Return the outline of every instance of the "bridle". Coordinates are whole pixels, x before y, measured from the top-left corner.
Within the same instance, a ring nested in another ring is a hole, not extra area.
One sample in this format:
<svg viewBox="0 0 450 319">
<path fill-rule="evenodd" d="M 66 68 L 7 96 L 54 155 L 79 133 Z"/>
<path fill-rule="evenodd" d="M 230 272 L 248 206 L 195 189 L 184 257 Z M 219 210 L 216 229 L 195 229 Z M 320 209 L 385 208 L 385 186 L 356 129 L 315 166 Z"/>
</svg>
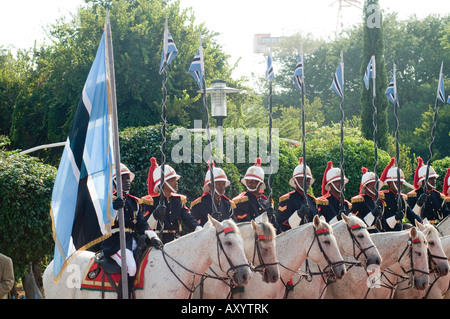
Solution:
<svg viewBox="0 0 450 319">
<path fill-rule="evenodd" d="M 353 232 L 358 230 L 365 229 L 367 228 L 358 224 L 354 224 L 356 225 L 350 226 L 347 225 L 347 229 L 352 240 L 353 246 L 353 257 L 357 260 L 359 260 L 359 257 L 363 254 L 367 261 L 368 257 L 366 253 L 369 249 L 375 248 L 374 244 L 368 247 L 364 248 L 363 248 L 361 244 L 356 237 Z M 357 266 L 361 266 L 360 262 L 356 263 L 352 263 L 348 262 L 347 263 L 352 265 L 349 267 Z M 361 251 L 356 256 L 356 247 L 357 248 Z"/>
<path fill-rule="evenodd" d="M 274 262 L 268 263 L 265 262 L 261 252 L 261 242 L 268 242 L 273 241 L 273 238 L 267 238 L 267 236 L 263 235 L 259 235 L 255 232 L 254 248 L 252 261 L 252 265 L 256 264 L 255 263 L 256 258 L 258 258 L 259 265 L 255 267 L 252 268 L 253 271 L 264 273 L 266 269 L 266 267 L 270 266 L 277 265 L 279 264 L 278 260 Z"/>
</svg>

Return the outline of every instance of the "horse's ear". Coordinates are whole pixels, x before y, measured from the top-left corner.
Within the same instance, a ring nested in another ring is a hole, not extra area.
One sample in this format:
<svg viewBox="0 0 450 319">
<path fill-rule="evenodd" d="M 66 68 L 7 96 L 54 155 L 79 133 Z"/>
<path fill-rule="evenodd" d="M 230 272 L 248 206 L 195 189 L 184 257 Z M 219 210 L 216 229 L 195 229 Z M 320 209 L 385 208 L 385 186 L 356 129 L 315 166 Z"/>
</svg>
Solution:
<svg viewBox="0 0 450 319">
<path fill-rule="evenodd" d="M 223 230 L 223 227 L 221 223 L 212 217 L 208 213 L 208 219 L 216 229 L 219 232 Z"/>
<path fill-rule="evenodd" d="M 349 218 L 343 213 L 341 213 L 341 216 L 345 223 L 348 224 L 349 222 Z"/>
<path fill-rule="evenodd" d="M 420 231 L 424 232 L 425 228 L 425 226 L 421 223 L 416 220 L 415 219 L 415 224 L 417 228 L 419 228 Z"/>
<path fill-rule="evenodd" d="M 418 235 L 417 230 L 416 228 L 412 227 L 410 230 L 410 235 L 412 239 L 416 239 Z"/>
<path fill-rule="evenodd" d="M 315 215 L 313 221 L 313 225 L 314 223 L 315 228 L 319 228 L 321 225 L 321 220 L 318 215 Z"/>
<path fill-rule="evenodd" d="M 263 231 L 262 230 L 260 226 L 252 219 L 251 222 L 251 224 L 253 228 L 257 234 L 262 234 Z"/>
</svg>

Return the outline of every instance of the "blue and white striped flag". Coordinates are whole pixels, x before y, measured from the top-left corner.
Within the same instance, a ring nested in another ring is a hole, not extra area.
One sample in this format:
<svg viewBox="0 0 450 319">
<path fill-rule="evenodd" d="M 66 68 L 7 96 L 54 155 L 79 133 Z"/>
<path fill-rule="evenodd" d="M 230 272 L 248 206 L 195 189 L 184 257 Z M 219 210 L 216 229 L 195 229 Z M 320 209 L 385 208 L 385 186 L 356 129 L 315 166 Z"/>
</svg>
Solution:
<svg viewBox="0 0 450 319">
<path fill-rule="evenodd" d="M 171 62 L 176 56 L 178 53 L 176 46 L 173 39 L 168 30 L 168 20 L 166 16 L 165 28 L 164 31 L 163 49 L 161 61 L 159 75 L 160 73 L 161 75 L 164 70 Z"/>
<path fill-rule="evenodd" d="M 268 81 L 272 81 L 274 78 L 274 73 L 272 57 L 272 53 L 270 51 L 268 56 L 267 63 L 266 78 Z"/>
<path fill-rule="evenodd" d="M 393 67 L 393 76 L 391 80 L 385 93 L 391 103 L 395 105 L 398 103 L 398 99 L 396 81 L 396 77 L 395 64 Z"/>
<path fill-rule="evenodd" d="M 367 91 L 369 88 L 369 79 L 372 78 L 372 79 L 376 78 L 376 71 L 375 56 L 372 56 L 368 64 L 366 71 L 364 75 L 364 81 Z"/>
<path fill-rule="evenodd" d="M 304 79 L 303 66 L 303 54 L 301 54 L 297 63 L 293 78 L 294 86 L 295 84 L 296 88 L 302 92 L 303 92 Z"/>
<path fill-rule="evenodd" d="M 204 67 L 203 50 L 202 46 L 201 35 L 200 36 L 200 42 L 199 49 L 196 54 L 190 66 L 189 71 L 191 75 L 195 80 L 199 86 L 200 90 L 203 90 L 203 83 Z"/>
<path fill-rule="evenodd" d="M 444 83 L 443 78 L 443 63 L 442 61 L 441 66 L 439 78 L 439 81 L 437 93 L 437 100 L 438 98 L 441 102 L 445 103 Z"/>
<path fill-rule="evenodd" d="M 331 87 L 340 98 L 343 99 L 344 97 L 344 74 L 343 69 L 344 71 L 343 62 L 341 62 L 338 67 L 333 80 Z"/>
<path fill-rule="evenodd" d="M 106 62 L 107 49 L 105 45 L 105 33 L 102 38 L 94 61 L 86 81 L 61 159 L 53 189 L 51 204 L 51 213 L 53 232 L 55 242 L 53 271 L 56 281 L 60 278 L 67 263 L 77 250 L 84 250 L 103 239 L 110 234 L 112 224 L 115 218 L 112 206 L 112 194 L 113 190 L 112 179 L 113 155 L 111 113 L 111 107 L 107 86 L 109 79 Z"/>
</svg>

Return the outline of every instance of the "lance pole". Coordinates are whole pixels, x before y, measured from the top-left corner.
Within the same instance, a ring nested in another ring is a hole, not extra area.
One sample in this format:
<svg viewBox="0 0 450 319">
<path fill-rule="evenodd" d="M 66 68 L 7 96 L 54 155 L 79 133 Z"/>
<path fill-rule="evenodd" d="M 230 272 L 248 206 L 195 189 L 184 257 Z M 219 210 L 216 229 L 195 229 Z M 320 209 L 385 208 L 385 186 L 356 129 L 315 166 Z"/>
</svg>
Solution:
<svg viewBox="0 0 450 319">
<path fill-rule="evenodd" d="M 342 95 L 340 105 L 341 116 L 340 127 L 340 163 L 341 179 L 340 192 L 341 190 L 340 197 L 340 207 L 341 211 L 345 211 L 345 204 L 344 191 L 345 187 L 344 172 L 344 120 L 344 110 L 343 106 L 344 100 L 344 95 L 342 91 Z M 342 77 L 342 86 L 344 89 L 344 68 L 343 51 L 341 51 L 341 55 Z"/>
<path fill-rule="evenodd" d="M 399 118 L 398 113 L 399 105 L 397 92 L 396 77 L 396 73 L 395 62 L 393 65 L 393 76 L 395 85 L 394 86 L 394 116 L 396 121 L 395 132 L 396 151 L 397 173 L 397 211 L 402 210 L 402 195 L 401 197 L 402 189 L 400 169 L 399 139 L 398 135 L 399 127 Z M 400 228 L 403 229 L 402 221 L 400 221 Z M 405 211 L 404 214 L 407 212 Z M 406 210 L 406 206 L 405 209 Z"/>
<path fill-rule="evenodd" d="M 307 174 L 306 169 L 307 165 L 306 156 L 306 143 L 305 112 L 305 98 L 306 92 L 305 88 L 304 75 L 305 70 L 304 66 L 303 51 L 301 44 L 300 52 L 302 64 L 301 87 L 301 101 L 302 109 L 301 113 L 302 119 L 302 143 L 303 161 L 302 159 L 303 165 L 303 186 L 304 204 L 309 208 L 309 204 L 307 198 Z"/>
<path fill-rule="evenodd" d="M 107 9 L 106 14 L 106 22 L 105 26 L 107 55 L 106 57 L 108 61 L 107 65 L 109 78 L 109 92 L 112 109 L 113 140 L 115 169 L 116 175 L 116 188 L 118 197 L 122 197 L 122 185 L 120 165 L 120 151 L 118 131 L 118 121 L 117 106 L 116 93 L 115 78 L 114 61 L 112 39 L 111 28 L 109 16 L 109 12 Z M 125 230 L 124 223 L 124 210 L 123 207 L 118 210 L 119 230 L 119 234 L 121 257 L 121 270 L 122 292 L 122 299 L 128 299 L 128 281 L 126 257 Z"/>
</svg>

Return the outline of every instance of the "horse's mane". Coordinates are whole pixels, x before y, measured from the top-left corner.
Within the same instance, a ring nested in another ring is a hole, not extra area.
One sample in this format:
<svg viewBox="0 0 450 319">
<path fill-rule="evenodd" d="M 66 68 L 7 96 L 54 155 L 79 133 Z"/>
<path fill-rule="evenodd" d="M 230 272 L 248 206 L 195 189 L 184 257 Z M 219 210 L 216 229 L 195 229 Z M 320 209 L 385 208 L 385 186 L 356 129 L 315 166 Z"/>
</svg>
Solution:
<svg viewBox="0 0 450 319">
<path fill-rule="evenodd" d="M 262 222 L 258 224 L 261 228 L 263 231 L 265 238 L 270 241 L 274 239 L 276 236 L 276 232 L 274 226 L 269 222 Z"/>
<path fill-rule="evenodd" d="M 234 232 L 237 232 L 235 233 L 240 234 L 240 232 L 239 228 L 235 222 L 231 219 L 227 219 L 222 222 L 223 224 L 224 222 L 224 226 L 227 222 L 228 224 L 228 226 L 233 228 Z"/>
</svg>

